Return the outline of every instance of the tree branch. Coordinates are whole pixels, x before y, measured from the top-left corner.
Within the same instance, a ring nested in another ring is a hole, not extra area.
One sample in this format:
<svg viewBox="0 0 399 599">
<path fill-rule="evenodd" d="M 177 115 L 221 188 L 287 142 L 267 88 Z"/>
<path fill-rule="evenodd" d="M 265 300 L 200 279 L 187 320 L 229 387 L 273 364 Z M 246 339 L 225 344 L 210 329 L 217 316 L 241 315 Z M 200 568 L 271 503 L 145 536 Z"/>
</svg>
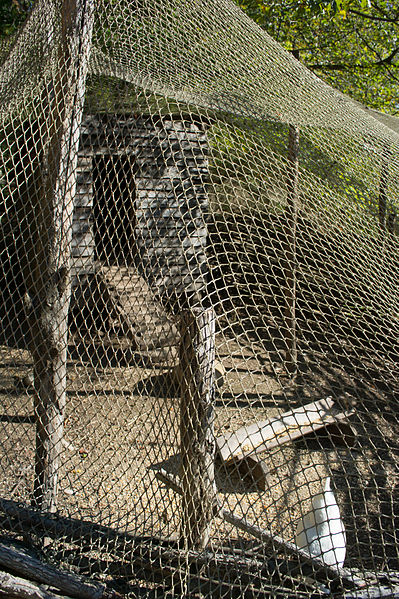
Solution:
<svg viewBox="0 0 399 599">
<path fill-rule="evenodd" d="M 349 8 L 348 13 L 373 21 L 389 23 L 394 23 L 395 25 L 398 21 L 399 17 L 399 15 L 397 15 L 393 17 L 389 17 L 383 16 L 379 17 L 365 13 L 362 12 L 355 9 L 350 9 Z"/>
<path fill-rule="evenodd" d="M 317 63 L 319 64 L 306 64 L 307 68 L 312 69 L 326 70 L 337 71 L 346 71 L 365 70 L 372 69 L 376 67 L 384 66 L 388 65 L 397 66 L 392 63 L 394 58 L 399 52 L 399 48 L 395 48 L 388 57 L 382 58 L 377 61 L 362 65 L 362 64 L 337 63 L 327 64 Z"/>
<path fill-rule="evenodd" d="M 398 47 L 394 49 L 388 56 L 376 63 L 376 65 L 388 64 L 392 64 L 392 62 L 395 57 L 399 52 L 399 47 Z"/>
<path fill-rule="evenodd" d="M 61 597 L 44 589 L 44 588 L 32 582 L 2 571 L 0 573 L 0 597 L 6 599 L 61 599 Z"/>
</svg>

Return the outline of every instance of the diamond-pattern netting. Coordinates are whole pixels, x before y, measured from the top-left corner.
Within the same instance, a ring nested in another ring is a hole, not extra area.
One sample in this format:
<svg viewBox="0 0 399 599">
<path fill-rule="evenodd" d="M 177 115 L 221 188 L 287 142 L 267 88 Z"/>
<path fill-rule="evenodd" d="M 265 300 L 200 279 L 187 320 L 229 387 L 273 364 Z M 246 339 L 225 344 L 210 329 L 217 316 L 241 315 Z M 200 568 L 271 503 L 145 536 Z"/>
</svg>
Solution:
<svg viewBox="0 0 399 599">
<path fill-rule="evenodd" d="M 397 186 L 399 173 L 397 119 L 369 111 L 322 83 L 240 12 L 230 0 L 191 2 L 184 0 L 94 2 L 90 0 L 37 0 L 27 23 L 5 51 L 0 74 L 0 265 L 2 282 L 0 294 L 0 567 L 5 549 L 39 553 L 48 566 L 89 577 L 129 596 L 246 597 L 380 596 L 397 592 L 398 460 L 399 263 Z M 82 597 L 101 592 L 96 585 Z"/>
</svg>

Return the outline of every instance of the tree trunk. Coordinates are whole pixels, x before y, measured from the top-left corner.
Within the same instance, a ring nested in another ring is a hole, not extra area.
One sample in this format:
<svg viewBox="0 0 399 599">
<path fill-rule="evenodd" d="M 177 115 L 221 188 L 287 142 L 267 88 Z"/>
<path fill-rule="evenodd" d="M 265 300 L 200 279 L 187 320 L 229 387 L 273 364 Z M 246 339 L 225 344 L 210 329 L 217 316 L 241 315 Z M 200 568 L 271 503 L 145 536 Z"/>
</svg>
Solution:
<svg viewBox="0 0 399 599">
<path fill-rule="evenodd" d="M 188 549 L 203 549 L 208 542 L 210 525 L 213 517 L 216 492 L 214 473 L 215 446 L 214 427 L 214 402 L 215 326 L 215 311 L 211 308 L 206 310 L 198 309 L 183 312 L 181 318 L 180 372 L 181 404 L 180 408 L 181 428 L 181 477 L 183 494 L 181 535 L 184 547 Z"/>
<path fill-rule="evenodd" d="M 76 184 L 76 166 L 88 63 L 94 15 L 94 0 L 64 0 L 61 13 L 62 29 L 54 78 L 47 87 L 43 103 L 41 146 L 37 152 L 44 156 L 36 175 L 36 183 L 31 201 L 35 217 L 31 226 L 33 236 L 28 263 L 27 288 L 30 301 L 29 318 L 31 333 L 30 349 L 33 357 L 34 369 L 36 431 L 36 444 L 34 494 L 34 503 L 44 511 L 54 511 L 56 507 L 59 460 L 63 430 L 66 389 L 66 372 L 68 316 L 71 289 L 70 284 L 70 264 L 73 206 Z"/>
<path fill-rule="evenodd" d="M 50 564 L 45 563 L 32 555 L 15 547 L 9 547 L 0 542 L 0 565 L 7 570 L 12 572 L 25 579 L 28 579 L 57 589 L 69 596 L 76 597 L 80 599 L 103 599 L 105 592 L 105 587 L 102 583 L 92 582 L 80 576 L 61 570 Z"/>
<path fill-rule="evenodd" d="M 388 223 L 387 222 L 387 190 L 388 186 L 389 166 L 389 162 L 390 154 L 389 150 L 386 150 L 383 156 L 381 169 L 379 186 L 378 205 L 378 213 L 380 226 L 382 231 L 386 231 Z"/>
</svg>

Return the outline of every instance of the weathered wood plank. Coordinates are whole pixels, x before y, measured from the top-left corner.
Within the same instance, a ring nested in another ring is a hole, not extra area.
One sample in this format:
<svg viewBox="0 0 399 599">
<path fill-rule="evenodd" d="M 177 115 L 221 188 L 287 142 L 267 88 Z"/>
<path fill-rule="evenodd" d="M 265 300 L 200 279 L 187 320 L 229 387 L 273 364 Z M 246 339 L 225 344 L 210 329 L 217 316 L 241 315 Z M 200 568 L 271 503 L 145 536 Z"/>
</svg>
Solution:
<svg viewBox="0 0 399 599">
<path fill-rule="evenodd" d="M 256 451 L 263 451 L 293 440 L 329 425 L 335 425 L 348 417 L 354 412 L 350 411 L 342 412 L 334 411 L 334 401 L 330 397 L 307 404 L 302 407 L 286 412 L 282 416 L 244 426 L 231 434 L 219 436 L 216 440 L 216 444 L 219 457 L 226 462 L 249 455 Z"/>
</svg>

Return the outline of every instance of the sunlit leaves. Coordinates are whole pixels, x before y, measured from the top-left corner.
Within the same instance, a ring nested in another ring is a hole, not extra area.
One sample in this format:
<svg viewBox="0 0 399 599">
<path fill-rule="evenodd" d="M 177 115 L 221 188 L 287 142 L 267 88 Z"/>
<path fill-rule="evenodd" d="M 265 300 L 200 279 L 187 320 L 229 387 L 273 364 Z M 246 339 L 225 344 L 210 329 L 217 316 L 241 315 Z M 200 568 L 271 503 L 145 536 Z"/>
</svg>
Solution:
<svg viewBox="0 0 399 599">
<path fill-rule="evenodd" d="M 399 109 L 397 105 L 399 74 L 399 6 L 387 0 L 236 0 L 246 13 L 289 51 L 295 50 L 301 61 L 327 82 L 363 103 L 378 109 L 396 113 Z"/>
</svg>

